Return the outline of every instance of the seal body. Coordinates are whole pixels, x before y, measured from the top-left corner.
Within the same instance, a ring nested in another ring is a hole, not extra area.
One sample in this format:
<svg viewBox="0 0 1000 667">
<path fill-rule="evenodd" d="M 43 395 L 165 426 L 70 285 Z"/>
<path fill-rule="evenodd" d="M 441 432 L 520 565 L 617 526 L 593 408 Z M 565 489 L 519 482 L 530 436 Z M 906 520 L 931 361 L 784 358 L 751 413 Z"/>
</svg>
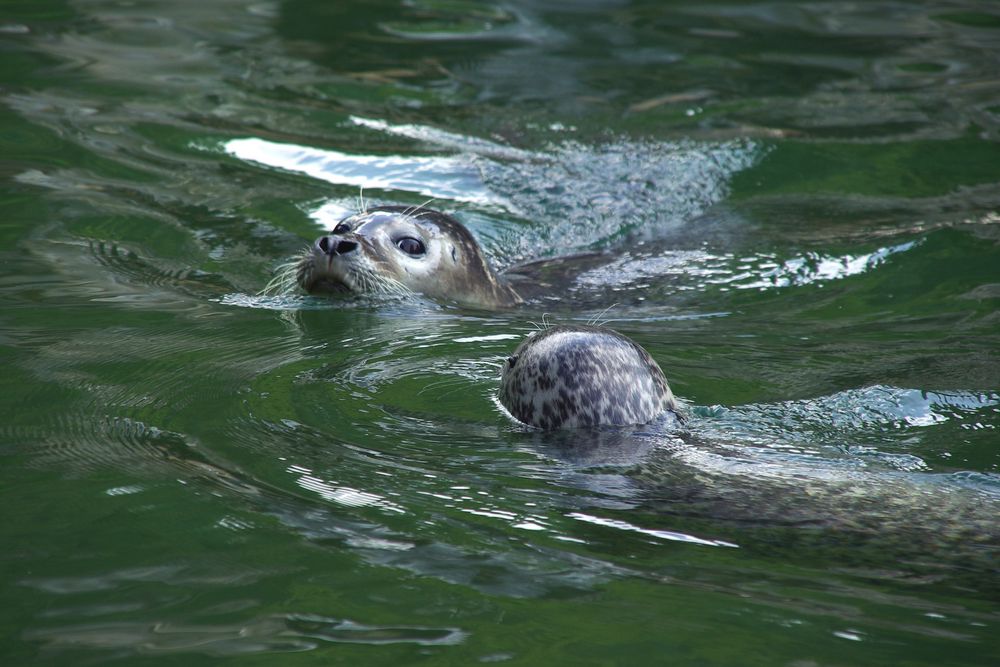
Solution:
<svg viewBox="0 0 1000 667">
<path fill-rule="evenodd" d="M 487 262 L 471 233 L 454 218 L 434 210 L 399 206 L 380 206 L 340 220 L 331 233 L 317 239 L 295 266 L 296 283 L 310 294 L 341 293 L 404 295 L 418 293 L 434 299 L 487 308 L 509 307 L 522 302 L 515 290 L 499 278 Z"/>
<path fill-rule="evenodd" d="M 498 399 L 518 421 L 546 430 L 612 425 L 631 425 L 647 423 L 667 410 L 676 410 L 677 403 L 660 368 L 645 350 L 625 336 L 608 328 L 591 326 L 554 326 L 531 336 L 521 344 L 504 365 Z"/>
</svg>

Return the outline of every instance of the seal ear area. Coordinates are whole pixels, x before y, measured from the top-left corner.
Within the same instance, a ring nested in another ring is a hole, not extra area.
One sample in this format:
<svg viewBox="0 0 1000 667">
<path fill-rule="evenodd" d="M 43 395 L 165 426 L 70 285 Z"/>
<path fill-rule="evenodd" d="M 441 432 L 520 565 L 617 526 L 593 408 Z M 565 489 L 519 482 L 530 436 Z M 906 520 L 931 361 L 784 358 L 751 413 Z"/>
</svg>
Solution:
<svg viewBox="0 0 1000 667">
<path fill-rule="evenodd" d="M 453 243 L 449 248 L 449 254 L 452 260 L 452 263 L 457 265 L 459 263 L 458 254 L 458 250 Z"/>
</svg>

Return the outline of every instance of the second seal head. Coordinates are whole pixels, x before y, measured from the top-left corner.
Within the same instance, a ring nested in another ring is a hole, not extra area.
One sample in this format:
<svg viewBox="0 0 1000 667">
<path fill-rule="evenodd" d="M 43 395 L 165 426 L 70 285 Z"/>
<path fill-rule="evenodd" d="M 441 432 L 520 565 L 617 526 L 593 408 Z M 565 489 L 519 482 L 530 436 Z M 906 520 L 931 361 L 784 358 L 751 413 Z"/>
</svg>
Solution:
<svg viewBox="0 0 1000 667">
<path fill-rule="evenodd" d="M 644 349 L 622 334 L 604 327 L 560 325 L 552 327 L 532 335 L 520 345 L 504 365 L 498 399 L 518 421 L 546 430 L 613 425 L 634 425 L 648 423 L 667 410 L 677 411 L 677 403 L 659 366 Z"/>
</svg>

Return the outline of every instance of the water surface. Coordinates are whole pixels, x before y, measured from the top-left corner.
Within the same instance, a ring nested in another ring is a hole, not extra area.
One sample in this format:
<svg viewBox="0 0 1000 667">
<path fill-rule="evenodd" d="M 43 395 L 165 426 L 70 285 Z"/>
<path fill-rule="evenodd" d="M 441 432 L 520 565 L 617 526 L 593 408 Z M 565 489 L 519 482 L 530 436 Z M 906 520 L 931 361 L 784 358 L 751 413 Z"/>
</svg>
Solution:
<svg viewBox="0 0 1000 667">
<path fill-rule="evenodd" d="M 386 664 L 993 665 L 998 661 L 1000 498 L 1000 11 L 985 2 L 674 3 L 610 0 L 567 3 L 41 0 L 8 4 L 0 20 L 0 309 L 3 611 L 0 653 L 9 664 Z M 364 205 L 429 203 L 467 223 L 497 267 L 588 252 L 549 277 L 558 288 L 515 312 L 476 312 L 424 301 L 259 296 L 276 266 L 342 217 Z M 655 357 L 688 407 L 688 427 L 543 435 L 513 424 L 494 401 L 500 363 L 526 334 L 545 324 L 597 319 L 635 338 Z"/>
</svg>

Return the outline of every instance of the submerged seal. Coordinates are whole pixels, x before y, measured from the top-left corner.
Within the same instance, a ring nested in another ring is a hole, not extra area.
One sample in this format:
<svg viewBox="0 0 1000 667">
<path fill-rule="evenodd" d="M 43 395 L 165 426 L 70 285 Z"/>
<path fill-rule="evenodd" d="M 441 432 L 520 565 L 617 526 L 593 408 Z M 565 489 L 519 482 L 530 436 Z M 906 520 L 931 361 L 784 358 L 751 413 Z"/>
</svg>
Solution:
<svg viewBox="0 0 1000 667">
<path fill-rule="evenodd" d="M 454 218 L 434 210 L 400 206 L 379 206 L 341 220 L 330 234 L 319 237 L 307 252 L 293 264 L 297 284 L 309 293 L 409 294 L 419 293 L 433 299 L 486 308 L 501 308 L 515 305 L 523 301 L 513 288 L 498 277 L 486 261 L 471 233 Z"/>
<path fill-rule="evenodd" d="M 611 425 L 635 425 L 650 422 L 666 410 L 677 411 L 677 403 L 659 366 L 644 349 L 620 333 L 602 326 L 553 326 L 524 340 L 504 365 L 498 399 L 518 421 L 546 430 Z"/>
</svg>

